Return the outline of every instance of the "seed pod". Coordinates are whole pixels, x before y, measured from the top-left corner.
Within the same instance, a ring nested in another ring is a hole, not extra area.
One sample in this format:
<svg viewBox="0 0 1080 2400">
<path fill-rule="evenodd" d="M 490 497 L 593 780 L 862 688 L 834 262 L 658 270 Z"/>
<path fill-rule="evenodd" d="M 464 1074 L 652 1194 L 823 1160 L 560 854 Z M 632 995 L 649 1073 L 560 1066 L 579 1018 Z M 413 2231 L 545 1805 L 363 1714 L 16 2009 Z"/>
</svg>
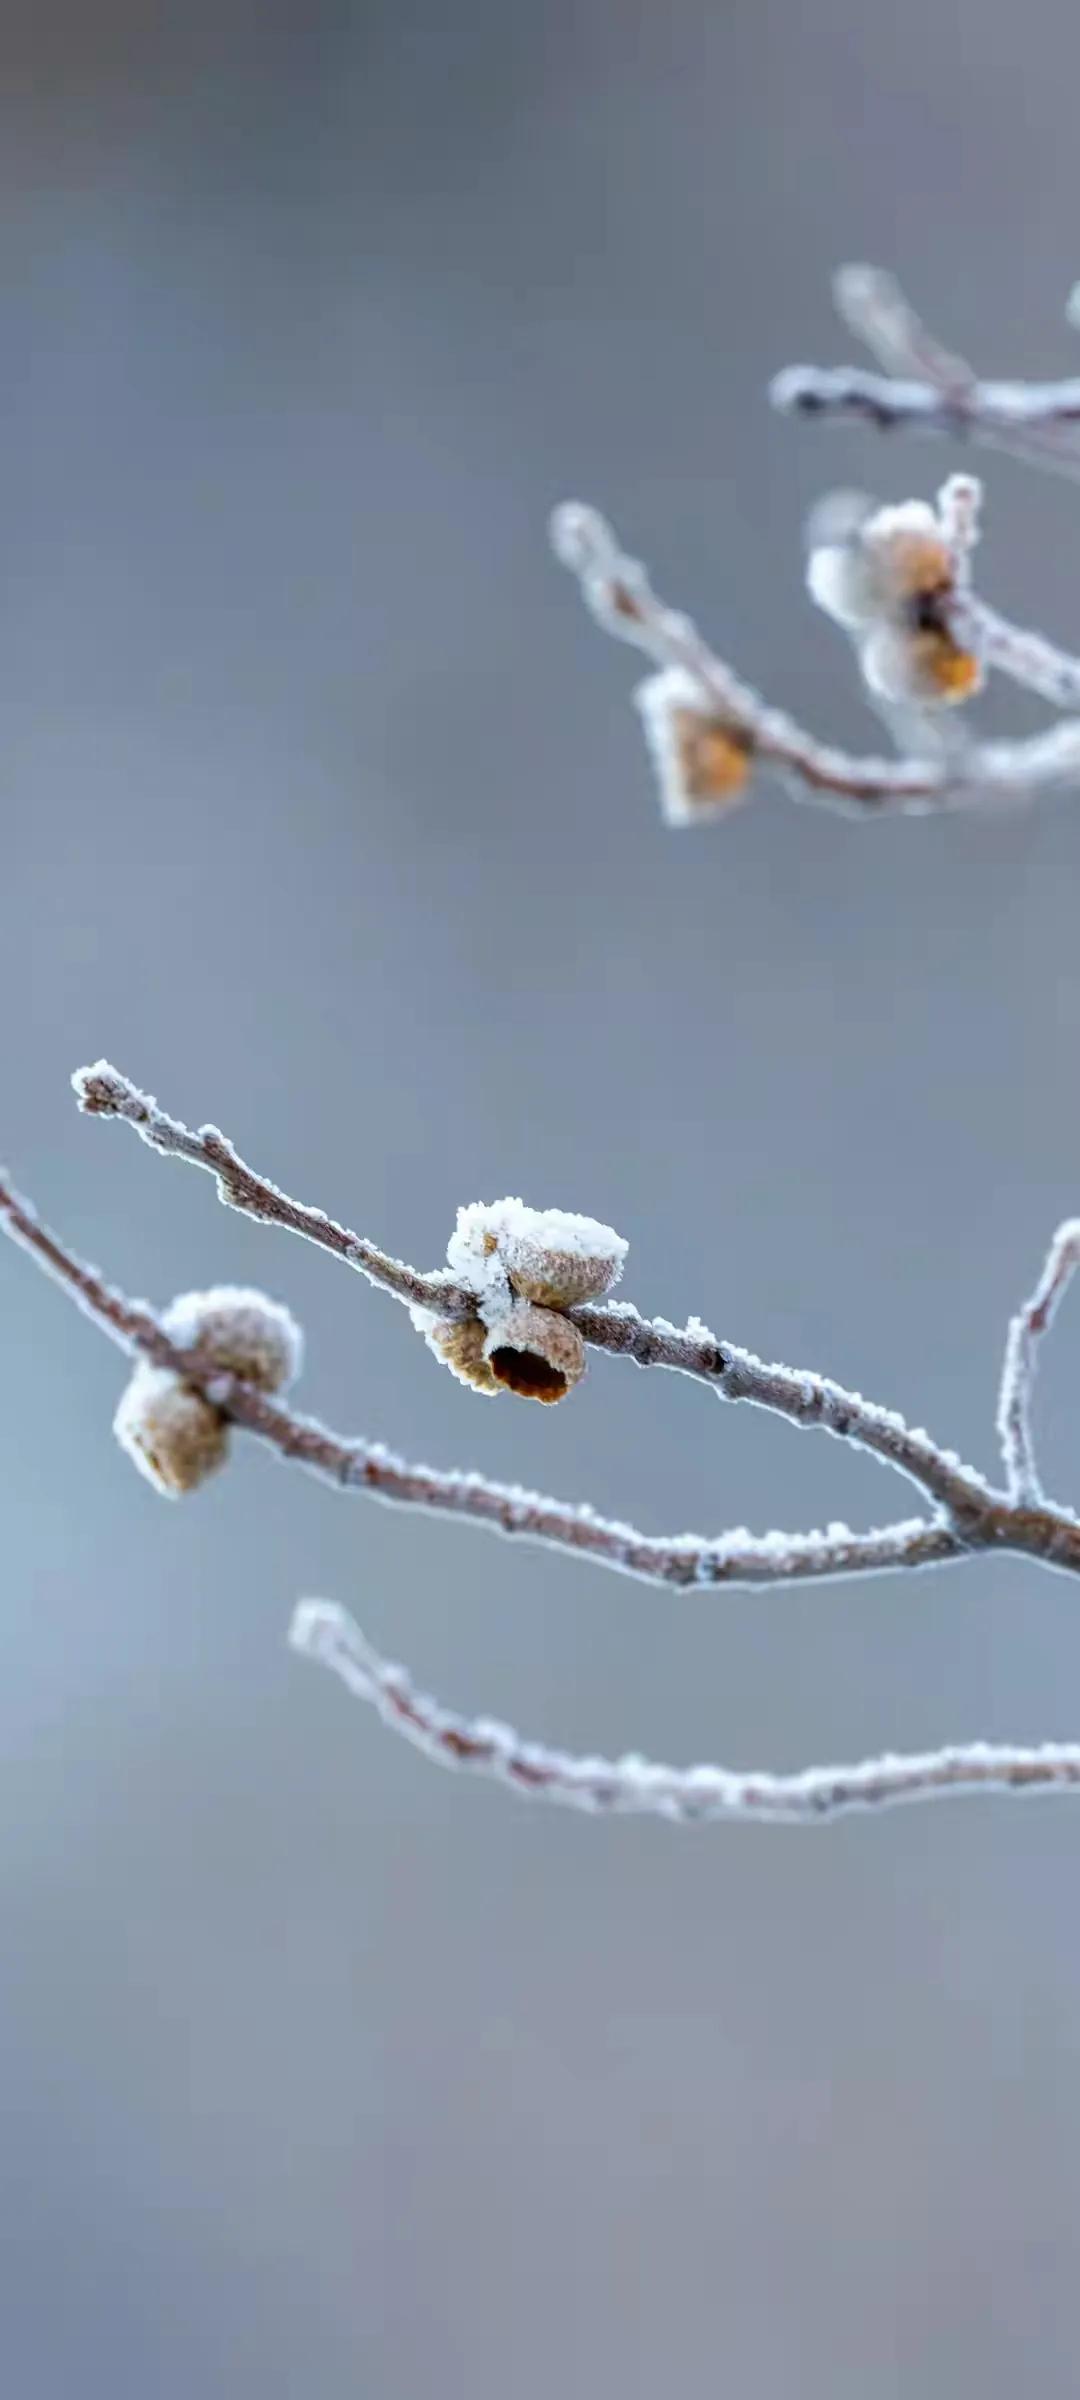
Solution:
<svg viewBox="0 0 1080 2400">
<path fill-rule="evenodd" d="M 753 739 L 746 726 L 708 705 L 700 686 L 683 670 L 670 669 L 647 679 L 634 694 L 658 781 L 662 816 L 671 825 L 687 825 L 726 813 L 745 796 L 753 759 Z"/>
<path fill-rule="evenodd" d="M 183 1294 L 174 1299 L 162 1317 L 164 1329 L 180 1349 L 197 1348 L 218 1371 L 235 1374 L 267 1394 L 282 1390 L 296 1378 L 302 1358 L 302 1333 L 288 1309 L 254 1288 L 222 1286 Z"/>
<path fill-rule="evenodd" d="M 514 1300 L 508 1309 L 490 1322 L 484 1353 L 497 1384 L 518 1395 L 547 1404 L 563 1399 L 585 1373 L 585 1346 L 574 1322 L 557 1312 L 522 1300 Z"/>
<path fill-rule="evenodd" d="M 502 1388 L 485 1355 L 487 1329 L 480 1319 L 448 1320 L 420 1307 L 414 1307 L 410 1312 L 414 1325 L 423 1335 L 431 1350 L 459 1381 L 488 1396 L 497 1396 Z"/>
<path fill-rule="evenodd" d="M 139 1469 L 162 1495 L 176 1497 L 195 1489 L 223 1464 L 228 1454 L 228 1428 L 224 1417 L 199 1393 L 166 1370 L 141 1362 L 135 1369 L 119 1403 L 114 1420 L 115 1436 Z"/>
<path fill-rule="evenodd" d="M 518 1297 L 550 1309 L 566 1309 L 584 1301 L 600 1298 L 619 1280 L 629 1245 L 609 1227 L 592 1218 L 556 1209 L 537 1211 L 520 1204 L 514 1217 L 508 1221 L 501 1252 L 511 1287 Z"/>
<path fill-rule="evenodd" d="M 945 628 L 924 625 L 911 629 L 897 623 L 885 623 L 872 630 L 860 646 L 860 662 L 868 686 L 883 698 L 896 703 L 913 702 L 926 706 L 958 705 L 974 696 L 982 686 L 983 670 L 979 659 L 956 643 Z"/>
</svg>

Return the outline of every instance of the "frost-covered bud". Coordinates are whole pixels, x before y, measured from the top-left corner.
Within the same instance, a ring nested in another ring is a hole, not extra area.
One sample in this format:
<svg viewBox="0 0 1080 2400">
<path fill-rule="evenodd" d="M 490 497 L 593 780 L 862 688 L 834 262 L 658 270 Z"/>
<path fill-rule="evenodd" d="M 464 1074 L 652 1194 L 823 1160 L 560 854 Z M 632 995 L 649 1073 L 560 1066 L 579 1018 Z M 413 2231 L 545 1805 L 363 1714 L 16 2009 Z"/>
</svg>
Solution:
<svg viewBox="0 0 1080 2400">
<path fill-rule="evenodd" d="M 163 1314 L 162 1325 L 172 1341 L 181 1349 L 196 1349 L 219 1372 L 234 1374 L 268 1394 L 284 1390 L 298 1375 L 302 1356 L 302 1333 L 288 1309 L 256 1289 L 222 1286 L 178 1295 Z"/>
<path fill-rule="evenodd" d="M 585 1373 L 585 1346 L 573 1320 L 554 1311 L 516 1298 L 504 1312 L 491 1318 L 484 1352 L 496 1382 L 517 1395 L 549 1404 L 564 1398 Z"/>
<path fill-rule="evenodd" d="M 745 797 L 753 758 L 753 741 L 745 726 L 707 706 L 699 686 L 687 671 L 672 668 L 647 678 L 635 695 L 659 786 L 661 812 L 667 824 L 682 826 L 724 814 Z"/>
<path fill-rule="evenodd" d="M 160 1493 L 174 1498 L 195 1489 L 223 1464 L 228 1454 L 228 1427 L 225 1418 L 199 1393 L 168 1371 L 140 1361 L 122 1395 L 114 1419 L 115 1436 L 136 1465 Z"/>
<path fill-rule="evenodd" d="M 436 1357 L 445 1364 L 459 1381 L 489 1396 L 497 1396 L 503 1388 L 485 1355 L 487 1328 L 479 1318 L 460 1320 L 441 1318 L 420 1306 L 410 1309 L 411 1321 L 422 1334 Z"/>
<path fill-rule="evenodd" d="M 866 682 L 877 695 L 890 701 L 946 706 L 967 700 L 981 687 L 983 672 L 979 658 L 956 641 L 949 627 L 948 604 L 957 593 L 957 560 L 938 515 L 928 503 L 913 501 L 873 511 L 845 540 L 812 548 L 807 571 L 808 587 L 817 604 L 855 637 Z"/>
<path fill-rule="evenodd" d="M 512 1217 L 507 1218 L 500 1252 L 512 1290 L 519 1297 L 550 1309 L 569 1309 L 578 1303 L 601 1298 L 620 1278 L 629 1245 L 608 1226 L 586 1216 L 554 1209 L 539 1211 L 518 1203 Z"/>
</svg>

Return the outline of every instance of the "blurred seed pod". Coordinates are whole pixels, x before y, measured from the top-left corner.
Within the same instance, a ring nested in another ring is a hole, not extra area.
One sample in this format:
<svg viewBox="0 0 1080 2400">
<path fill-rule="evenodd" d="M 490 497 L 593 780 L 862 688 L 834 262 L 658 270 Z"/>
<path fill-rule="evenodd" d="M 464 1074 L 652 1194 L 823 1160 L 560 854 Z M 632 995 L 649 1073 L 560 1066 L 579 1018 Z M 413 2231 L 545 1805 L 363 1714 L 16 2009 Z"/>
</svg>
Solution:
<svg viewBox="0 0 1080 2400">
<path fill-rule="evenodd" d="M 134 1463 L 161 1494 L 174 1498 L 193 1490 L 222 1466 L 228 1454 L 228 1427 L 223 1416 L 203 1396 L 168 1371 L 140 1361 L 123 1393 L 114 1418 L 114 1434 Z"/>
<path fill-rule="evenodd" d="M 196 1349 L 218 1370 L 239 1376 L 267 1394 L 283 1390 L 296 1378 L 302 1360 L 303 1336 L 289 1310 L 255 1288 L 221 1286 L 177 1295 L 161 1318 L 165 1330 L 179 1348 Z"/>
<path fill-rule="evenodd" d="M 753 760 L 753 742 L 745 726 L 710 709 L 694 679 L 681 669 L 667 669 L 644 680 L 635 695 L 658 782 L 662 817 L 670 825 L 683 826 L 725 814 L 746 796 Z"/>
</svg>

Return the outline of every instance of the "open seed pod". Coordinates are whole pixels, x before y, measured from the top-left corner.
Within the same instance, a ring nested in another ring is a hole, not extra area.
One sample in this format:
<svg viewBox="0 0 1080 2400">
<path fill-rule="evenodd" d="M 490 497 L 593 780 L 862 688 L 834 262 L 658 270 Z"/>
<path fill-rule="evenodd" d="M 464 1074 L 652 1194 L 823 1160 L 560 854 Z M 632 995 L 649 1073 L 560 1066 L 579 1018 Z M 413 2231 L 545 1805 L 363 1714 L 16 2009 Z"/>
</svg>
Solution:
<svg viewBox="0 0 1080 2400">
<path fill-rule="evenodd" d="M 120 1444 L 155 1488 L 165 1496 L 176 1497 L 195 1489 L 223 1464 L 228 1454 L 228 1426 L 223 1416 L 199 1393 L 166 1370 L 141 1362 L 135 1369 L 116 1409 L 113 1429 Z"/>
<path fill-rule="evenodd" d="M 585 1347 L 576 1325 L 559 1312 L 517 1299 L 507 1309 L 490 1319 L 484 1355 L 497 1384 L 519 1396 L 548 1404 L 563 1399 L 585 1373 Z"/>
</svg>

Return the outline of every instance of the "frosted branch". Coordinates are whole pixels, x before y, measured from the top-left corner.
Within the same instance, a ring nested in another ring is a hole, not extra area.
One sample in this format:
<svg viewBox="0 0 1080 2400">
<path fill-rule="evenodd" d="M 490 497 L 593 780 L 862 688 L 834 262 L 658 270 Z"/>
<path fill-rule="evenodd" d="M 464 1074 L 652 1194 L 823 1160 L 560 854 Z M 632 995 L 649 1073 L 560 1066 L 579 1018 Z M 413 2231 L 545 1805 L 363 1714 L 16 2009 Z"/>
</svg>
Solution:
<svg viewBox="0 0 1080 2400">
<path fill-rule="evenodd" d="M 902 1417 L 817 1374 L 765 1362 L 749 1351 L 721 1341 L 696 1318 L 683 1328 L 643 1316 L 629 1303 L 608 1301 L 566 1311 L 587 1344 L 647 1367 L 660 1366 L 705 1382 L 721 1399 L 764 1407 L 801 1428 L 818 1427 L 869 1452 L 916 1484 L 934 1503 L 962 1521 L 982 1506 L 988 1491 L 983 1479 L 921 1431 L 909 1429 Z M 226 1203 L 262 1222 L 274 1222 L 324 1247 L 403 1301 L 418 1295 L 433 1314 L 466 1315 L 476 1310 L 476 1297 L 439 1271 L 424 1276 L 319 1212 L 295 1202 L 244 1164 L 229 1141 L 214 1129 L 193 1134 L 106 1062 L 75 1072 L 72 1082 L 83 1110 L 132 1123 L 150 1146 L 215 1172 Z"/>
<path fill-rule="evenodd" d="M 664 675 L 679 674 L 699 693 L 699 706 L 719 724 L 737 729 L 752 759 L 774 770 L 795 795 L 862 815 L 901 810 L 921 813 L 972 804 L 988 792 L 1015 795 L 1042 787 L 1080 784 L 1080 723 L 1066 723 L 1025 739 L 967 744 L 958 755 L 904 757 L 892 760 L 852 755 L 825 744 L 766 701 L 713 652 L 691 620 L 659 600 L 642 565 L 622 551 L 610 526 L 595 510 L 571 502 L 555 512 L 551 533 L 557 556 L 577 575 L 586 601 L 603 628 L 647 654 Z M 1067 685 L 1066 669 L 1076 673 L 1080 700 L 1080 667 L 978 606 L 962 587 L 952 602 L 961 631 L 974 630 L 991 663 L 1044 691 L 1049 687 L 1051 654 L 1057 666 L 1057 705 Z M 655 679 L 640 688 L 639 702 L 648 717 L 665 698 Z M 975 539 L 973 509 L 952 528 L 962 547 Z"/>
<path fill-rule="evenodd" d="M 439 1764 L 488 1776 L 521 1793 L 594 1813 L 651 1814 L 687 1823 L 715 1820 L 818 1822 L 848 1811 L 981 1791 L 1074 1791 L 1080 1783 L 1080 1743 L 1061 1743 L 1036 1746 L 974 1744 L 907 1756 L 887 1755 L 848 1766 L 811 1767 L 795 1773 L 741 1772 L 710 1764 L 678 1769 L 631 1754 L 615 1760 L 574 1755 L 525 1738 L 498 1720 L 462 1717 L 417 1689 L 407 1671 L 379 1656 L 344 1609 L 324 1600 L 305 1600 L 294 1613 L 289 1639 L 297 1653 L 330 1667 L 353 1695 L 371 1704 L 384 1722 Z"/>
<path fill-rule="evenodd" d="M 965 1555 L 968 1545 L 944 1523 L 915 1518 L 859 1534 L 840 1524 L 812 1533 L 754 1536 L 742 1527 L 713 1538 L 696 1535 L 652 1536 L 597 1512 L 470 1472 L 443 1471 L 406 1461 L 378 1441 L 338 1436 L 313 1418 L 295 1412 L 210 1362 L 201 1366 L 198 1352 L 171 1340 L 160 1317 L 142 1303 L 131 1302 L 43 1226 L 35 1211 L 6 1183 L 0 1180 L 0 1225 L 126 1354 L 145 1357 L 203 1393 L 228 1419 L 336 1489 L 364 1492 L 382 1501 L 431 1514 L 469 1519 L 502 1534 L 582 1556 L 642 1581 L 686 1590 L 796 1582 L 942 1564 Z"/>
<path fill-rule="evenodd" d="M 1068 1220 L 1057 1229 L 1034 1292 L 1009 1324 L 997 1417 L 1009 1493 L 1017 1502 L 1038 1505 L 1042 1498 L 1030 1418 L 1041 1340 L 1052 1324 L 1059 1305 L 1080 1262 L 1080 1220 Z"/>
<path fill-rule="evenodd" d="M 1080 378 L 1045 383 L 983 380 L 928 332 L 891 275 L 869 267 L 841 268 L 833 286 L 837 307 L 849 329 L 869 348 L 885 372 L 794 366 L 781 372 L 770 387 L 773 404 L 784 413 L 866 423 L 884 431 L 901 428 L 971 439 L 1013 452 L 1022 459 L 1072 476 L 1080 475 Z"/>
</svg>

